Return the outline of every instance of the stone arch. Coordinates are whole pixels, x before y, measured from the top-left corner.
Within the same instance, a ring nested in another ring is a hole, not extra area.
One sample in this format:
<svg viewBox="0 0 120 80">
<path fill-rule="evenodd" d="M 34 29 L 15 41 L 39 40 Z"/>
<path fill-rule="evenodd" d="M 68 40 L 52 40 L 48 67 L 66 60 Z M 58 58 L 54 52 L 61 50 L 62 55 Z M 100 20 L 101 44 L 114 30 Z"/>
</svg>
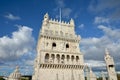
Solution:
<svg viewBox="0 0 120 80">
<path fill-rule="evenodd" d="M 51 55 L 52 62 L 54 62 L 55 56 L 56 55 L 52 54 Z"/>
<path fill-rule="evenodd" d="M 56 43 L 54 41 L 52 44 L 52 48 L 56 47 Z"/>
<path fill-rule="evenodd" d="M 45 56 L 45 62 L 49 62 L 49 57 L 50 57 L 48 53 L 46 53 Z"/>
<path fill-rule="evenodd" d="M 72 54 L 71 59 L 71 61 L 74 61 L 74 56 Z"/>
<path fill-rule="evenodd" d="M 66 57 L 67 61 L 69 61 L 70 57 L 68 54 Z"/>
<path fill-rule="evenodd" d="M 58 54 L 56 56 L 58 64 L 60 61 L 60 55 Z"/>
<path fill-rule="evenodd" d="M 76 62 L 80 61 L 79 60 L 79 56 L 76 56 Z"/>
<path fill-rule="evenodd" d="M 65 55 L 62 55 L 61 58 L 61 63 L 64 63 Z"/>
<path fill-rule="evenodd" d="M 67 48 L 69 48 L 69 44 L 67 42 L 66 47 Z"/>
</svg>

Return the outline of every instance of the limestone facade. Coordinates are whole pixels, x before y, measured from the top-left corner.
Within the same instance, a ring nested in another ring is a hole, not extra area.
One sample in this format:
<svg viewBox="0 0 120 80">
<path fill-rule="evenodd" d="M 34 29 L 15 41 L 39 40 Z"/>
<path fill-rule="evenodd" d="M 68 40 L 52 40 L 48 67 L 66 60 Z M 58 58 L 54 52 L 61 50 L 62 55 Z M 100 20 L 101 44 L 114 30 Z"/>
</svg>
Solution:
<svg viewBox="0 0 120 80">
<path fill-rule="evenodd" d="M 34 63 L 34 72 L 32 78 L 32 80 L 84 80 L 84 62 L 82 53 L 81 53 L 79 48 L 80 38 L 81 40 L 80 36 L 76 35 L 75 32 L 75 26 L 74 21 L 72 18 L 68 23 L 63 21 L 61 22 L 57 20 L 55 20 L 49 19 L 49 17 L 48 13 L 46 13 L 43 20 L 41 29 L 39 35 L 37 46 L 37 56 Z"/>
<path fill-rule="evenodd" d="M 104 58 L 105 60 L 108 73 L 109 80 L 117 80 L 117 74 L 116 76 L 115 66 L 114 62 L 113 57 L 111 57 L 108 50 L 106 48 L 106 54 Z"/>
</svg>

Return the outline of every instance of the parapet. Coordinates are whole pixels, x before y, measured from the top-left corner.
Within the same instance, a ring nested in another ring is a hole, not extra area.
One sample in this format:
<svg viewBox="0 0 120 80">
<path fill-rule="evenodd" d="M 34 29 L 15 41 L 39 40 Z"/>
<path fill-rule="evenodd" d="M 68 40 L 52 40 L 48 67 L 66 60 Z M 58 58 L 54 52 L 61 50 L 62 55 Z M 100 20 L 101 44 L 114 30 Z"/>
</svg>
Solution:
<svg viewBox="0 0 120 80">
<path fill-rule="evenodd" d="M 49 16 L 47 12 L 44 16 L 43 25 L 46 25 L 50 23 L 55 24 L 62 26 L 66 26 L 73 27 L 75 26 L 74 21 L 72 18 L 70 21 L 71 22 L 67 22 L 56 19 L 51 19 L 53 18 L 49 19 Z"/>
</svg>

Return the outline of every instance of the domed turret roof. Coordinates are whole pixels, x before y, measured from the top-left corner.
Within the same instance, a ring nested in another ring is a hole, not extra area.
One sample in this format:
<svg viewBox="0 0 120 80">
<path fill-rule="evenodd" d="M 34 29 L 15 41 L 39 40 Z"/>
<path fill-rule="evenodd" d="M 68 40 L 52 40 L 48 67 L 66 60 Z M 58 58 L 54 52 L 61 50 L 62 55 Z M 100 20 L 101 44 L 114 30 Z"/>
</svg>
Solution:
<svg viewBox="0 0 120 80">
<path fill-rule="evenodd" d="M 10 74 L 9 78 L 7 79 L 9 80 L 14 79 L 19 80 L 21 76 L 21 74 L 19 70 L 19 67 L 17 66 L 14 72 Z"/>
</svg>

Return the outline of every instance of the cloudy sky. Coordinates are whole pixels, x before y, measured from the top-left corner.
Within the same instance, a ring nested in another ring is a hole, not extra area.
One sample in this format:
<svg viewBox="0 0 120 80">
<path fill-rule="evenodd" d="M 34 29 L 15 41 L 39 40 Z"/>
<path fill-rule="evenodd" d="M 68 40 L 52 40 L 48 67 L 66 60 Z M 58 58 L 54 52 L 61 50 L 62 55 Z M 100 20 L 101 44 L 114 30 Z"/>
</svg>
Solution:
<svg viewBox="0 0 120 80">
<path fill-rule="evenodd" d="M 117 72 L 118 71 L 120 71 L 120 0 L 0 0 L 0 71 L 0 75 L 6 75 L 13 71 L 14 70 L 16 65 L 20 65 L 20 69 L 23 74 L 32 74 L 33 70 L 32 68 L 34 59 L 36 55 L 36 51 L 35 51 L 39 30 L 40 30 L 44 14 L 48 12 L 49 16 L 54 19 L 54 18 L 59 20 L 59 8 L 61 8 L 62 12 L 62 20 L 67 22 L 72 18 L 74 19 L 75 23 L 75 28 L 76 34 L 80 35 L 82 37 L 80 45 L 81 52 L 84 54 L 85 63 L 92 67 L 94 72 L 101 71 L 106 71 L 104 59 L 105 52 L 105 48 L 108 48 L 110 55 L 114 58 Z"/>
</svg>

